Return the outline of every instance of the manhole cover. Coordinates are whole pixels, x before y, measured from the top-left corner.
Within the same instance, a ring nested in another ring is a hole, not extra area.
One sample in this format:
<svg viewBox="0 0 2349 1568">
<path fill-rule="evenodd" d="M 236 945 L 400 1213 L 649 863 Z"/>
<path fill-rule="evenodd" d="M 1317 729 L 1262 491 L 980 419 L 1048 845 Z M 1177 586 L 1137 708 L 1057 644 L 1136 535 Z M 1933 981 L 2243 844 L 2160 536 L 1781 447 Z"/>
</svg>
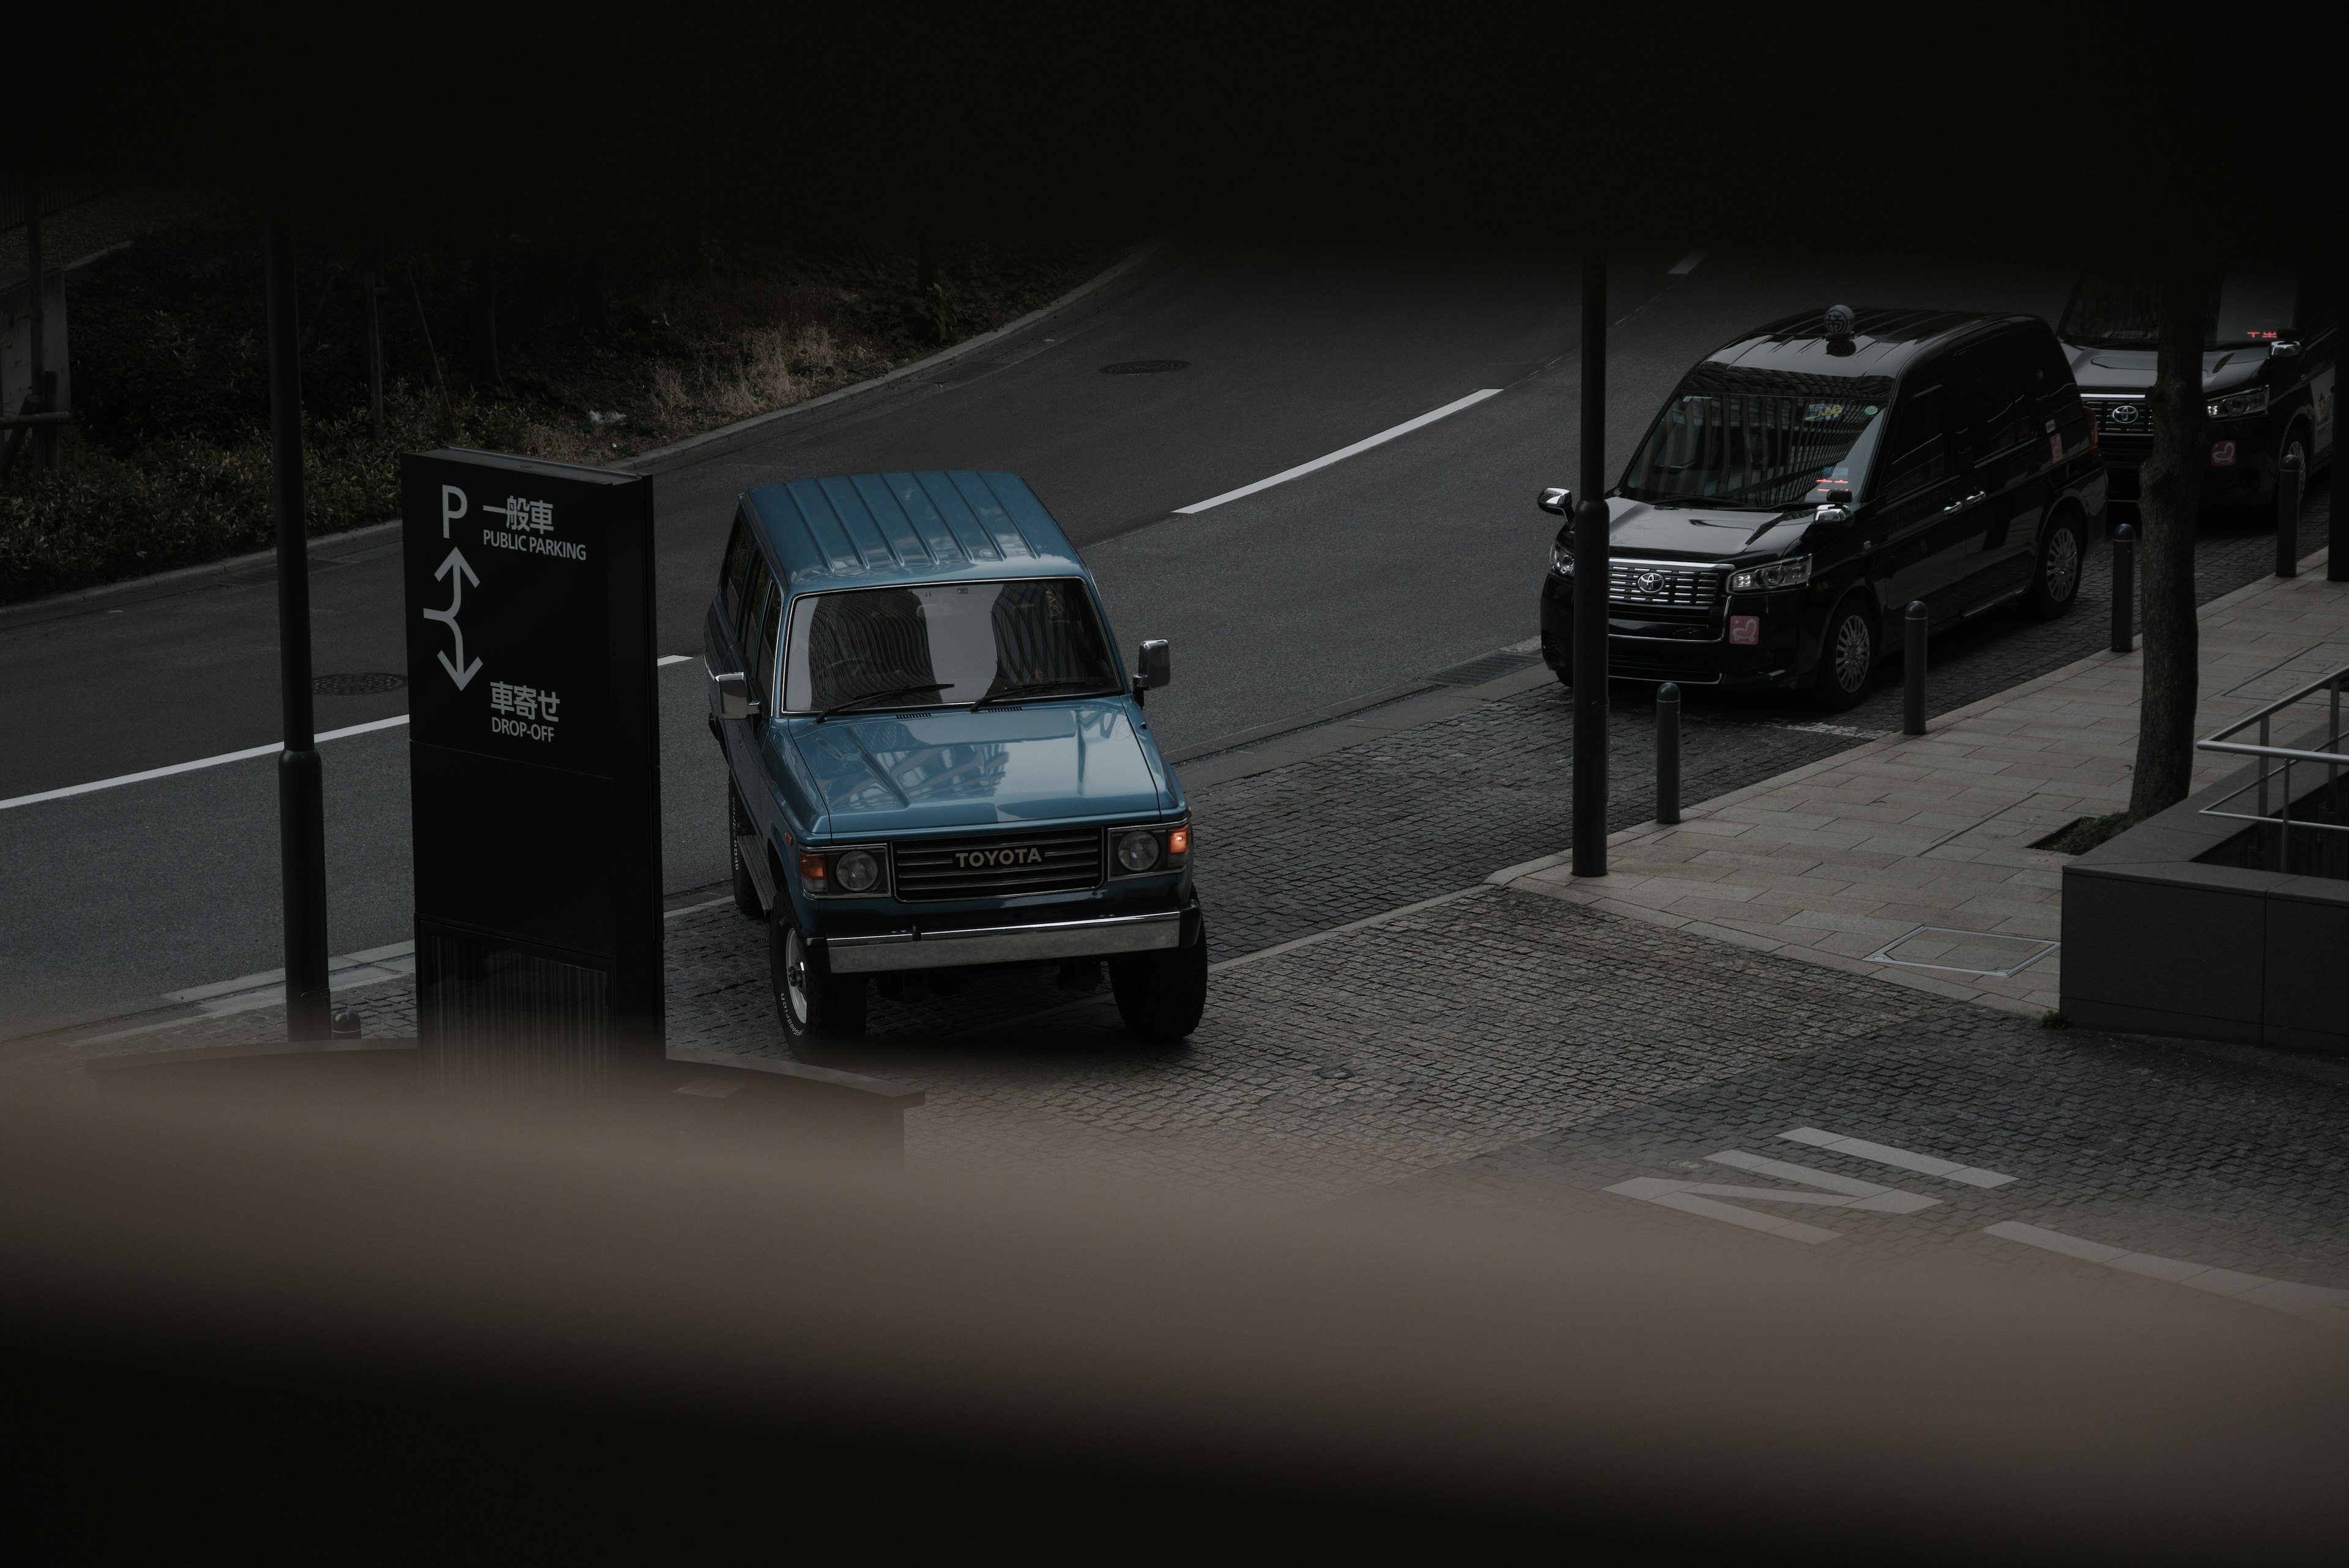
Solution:
<svg viewBox="0 0 2349 1568">
<path fill-rule="evenodd" d="M 1353 1075 L 1350 1071 L 1342 1067 L 1333 1066 L 1327 1066 L 1317 1070 L 1315 1075 L 1323 1079 L 1340 1080 L 1350 1079 Z"/>
<path fill-rule="evenodd" d="M 2058 941 L 1928 927 L 1920 927 L 1868 955 L 1868 961 L 1996 978 L 2011 977 L 2059 950 Z"/>
<path fill-rule="evenodd" d="M 355 696 L 378 694 L 403 689 L 406 682 L 403 675 L 380 672 L 359 672 L 316 676 L 312 682 L 314 694 L 321 696 Z"/>
<path fill-rule="evenodd" d="M 1147 359 L 1115 363 L 1101 367 L 1101 373 L 1107 375 L 1156 374 L 1184 370 L 1190 368 L 1190 362 L 1178 359 Z"/>
</svg>

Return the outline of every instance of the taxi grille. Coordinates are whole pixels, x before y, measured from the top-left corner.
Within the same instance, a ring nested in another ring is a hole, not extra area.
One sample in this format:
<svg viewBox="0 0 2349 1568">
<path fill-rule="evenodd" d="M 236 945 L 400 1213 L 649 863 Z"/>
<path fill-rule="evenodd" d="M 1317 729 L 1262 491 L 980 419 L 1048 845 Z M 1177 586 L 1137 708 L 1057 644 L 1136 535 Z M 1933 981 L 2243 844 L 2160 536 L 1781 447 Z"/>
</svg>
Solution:
<svg viewBox="0 0 2349 1568">
<path fill-rule="evenodd" d="M 1102 879 L 1102 834 L 1097 827 L 992 835 L 896 844 L 892 850 L 897 898 L 906 901 L 926 901 L 1082 889 L 1097 886 Z"/>
<path fill-rule="evenodd" d="M 1634 560 L 1609 560 L 1609 600 L 1618 605 L 1711 609 L 1719 600 L 1723 575 L 1716 570 Z"/>
<path fill-rule="evenodd" d="M 2096 424 L 2099 444 L 2118 443 L 2125 447 L 2148 444 L 2153 433 L 2150 408 L 2141 400 L 2083 399 L 2084 405 Z"/>
</svg>

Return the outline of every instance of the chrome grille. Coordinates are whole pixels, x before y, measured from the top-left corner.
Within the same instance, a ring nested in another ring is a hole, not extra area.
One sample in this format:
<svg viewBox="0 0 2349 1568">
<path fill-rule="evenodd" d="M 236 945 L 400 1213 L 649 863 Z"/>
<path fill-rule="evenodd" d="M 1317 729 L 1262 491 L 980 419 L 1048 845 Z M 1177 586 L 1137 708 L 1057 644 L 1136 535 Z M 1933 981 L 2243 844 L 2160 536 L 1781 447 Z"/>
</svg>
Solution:
<svg viewBox="0 0 2349 1568">
<path fill-rule="evenodd" d="M 2149 441 L 2153 431 L 2151 411 L 2147 403 L 2135 400 L 2084 398 L 2082 402 L 2096 424 L 2098 441 Z"/>
<path fill-rule="evenodd" d="M 1102 832 L 1097 828 L 1080 828 L 899 842 L 892 850 L 897 898 L 906 901 L 926 901 L 1082 889 L 1097 886 L 1102 879 Z"/>
<path fill-rule="evenodd" d="M 1609 601 L 1619 605 L 1709 609 L 1718 603 L 1723 574 L 1711 568 L 1695 568 L 1672 563 L 1609 559 Z"/>
</svg>

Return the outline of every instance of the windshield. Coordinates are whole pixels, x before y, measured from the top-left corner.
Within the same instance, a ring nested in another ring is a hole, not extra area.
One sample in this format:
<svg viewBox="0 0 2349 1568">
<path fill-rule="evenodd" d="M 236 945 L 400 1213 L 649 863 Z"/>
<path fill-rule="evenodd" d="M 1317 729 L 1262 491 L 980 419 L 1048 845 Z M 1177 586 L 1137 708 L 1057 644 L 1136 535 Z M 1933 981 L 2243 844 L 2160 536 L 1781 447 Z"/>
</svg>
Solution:
<svg viewBox="0 0 2349 1568">
<path fill-rule="evenodd" d="M 851 590 L 804 596 L 794 604 L 786 660 L 784 709 L 793 711 L 823 711 L 860 703 L 901 708 L 966 704 L 1027 694 L 1061 696 L 1112 694 L 1124 686 L 1081 578 L 1032 578 Z"/>
<path fill-rule="evenodd" d="M 1883 378 L 1836 378 L 1782 372 L 1704 368 L 1682 383 L 1653 424 L 1631 460 L 1619 493 L 1634 500 L 1771 509 L 1848 497 L 1864 473 L 1893 386 Z"/>
<path fill-rule="evenodd" d="M 2057 332 L 2064 341 L 2080 347 L 2155 349 L 2159 335 L 2155 296 L 2149 284 L 2132 279 L 2091 276 L 2081 280 L 2065 309 Z M 2271 275 L 2230 275 L 2214 294 L 2205 314 L 2204 348 L 2210 350 L 2269 343 L 2292 334 L 2296 288 L 2292 279 Z"/>
</svg>

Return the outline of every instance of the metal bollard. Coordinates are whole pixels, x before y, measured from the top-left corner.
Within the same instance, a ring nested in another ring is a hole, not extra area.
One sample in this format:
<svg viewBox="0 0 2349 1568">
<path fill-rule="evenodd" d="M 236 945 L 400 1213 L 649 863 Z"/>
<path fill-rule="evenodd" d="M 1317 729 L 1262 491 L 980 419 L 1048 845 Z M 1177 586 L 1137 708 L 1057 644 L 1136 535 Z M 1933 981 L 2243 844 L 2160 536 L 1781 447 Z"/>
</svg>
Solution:
<svg viewBox="0 0 2349 1568">
<path fill-rule="evenodd" d="M 2276 576 L 2287 579 L 2297 576 L 2297 535 L 2304 481 L 2303 462 L 2298 452 L 2286 453 L 2278 472 L 2276 490 Z"/>
<path fill-rule="evenodd" d="M 1927 733 L 1925 715 L 1925 671 L 1927 636 L 1927 613 L 1921 599 L 1909 604 L 1904 619 L 1904 670 L 1903 733 L 1916 737 Z"/>
<path fill-rule="evenodd" d="M 2137 533 L 2130 525 L 2124 524 L 2116 528 L 2112 541 L 2114 578 L 2111 614 L 2110 651 L 2125 654 L 2133 650 Z"/>
<path fill-rule="evenodd" d="M 1681 691 L 1675 683 L 1666 682 L 1660 685 L 1656 696 L 1656 817 L 1661 824 L 1671 825 L 1681 822 L 1680 748 Z"/>
</svg>

